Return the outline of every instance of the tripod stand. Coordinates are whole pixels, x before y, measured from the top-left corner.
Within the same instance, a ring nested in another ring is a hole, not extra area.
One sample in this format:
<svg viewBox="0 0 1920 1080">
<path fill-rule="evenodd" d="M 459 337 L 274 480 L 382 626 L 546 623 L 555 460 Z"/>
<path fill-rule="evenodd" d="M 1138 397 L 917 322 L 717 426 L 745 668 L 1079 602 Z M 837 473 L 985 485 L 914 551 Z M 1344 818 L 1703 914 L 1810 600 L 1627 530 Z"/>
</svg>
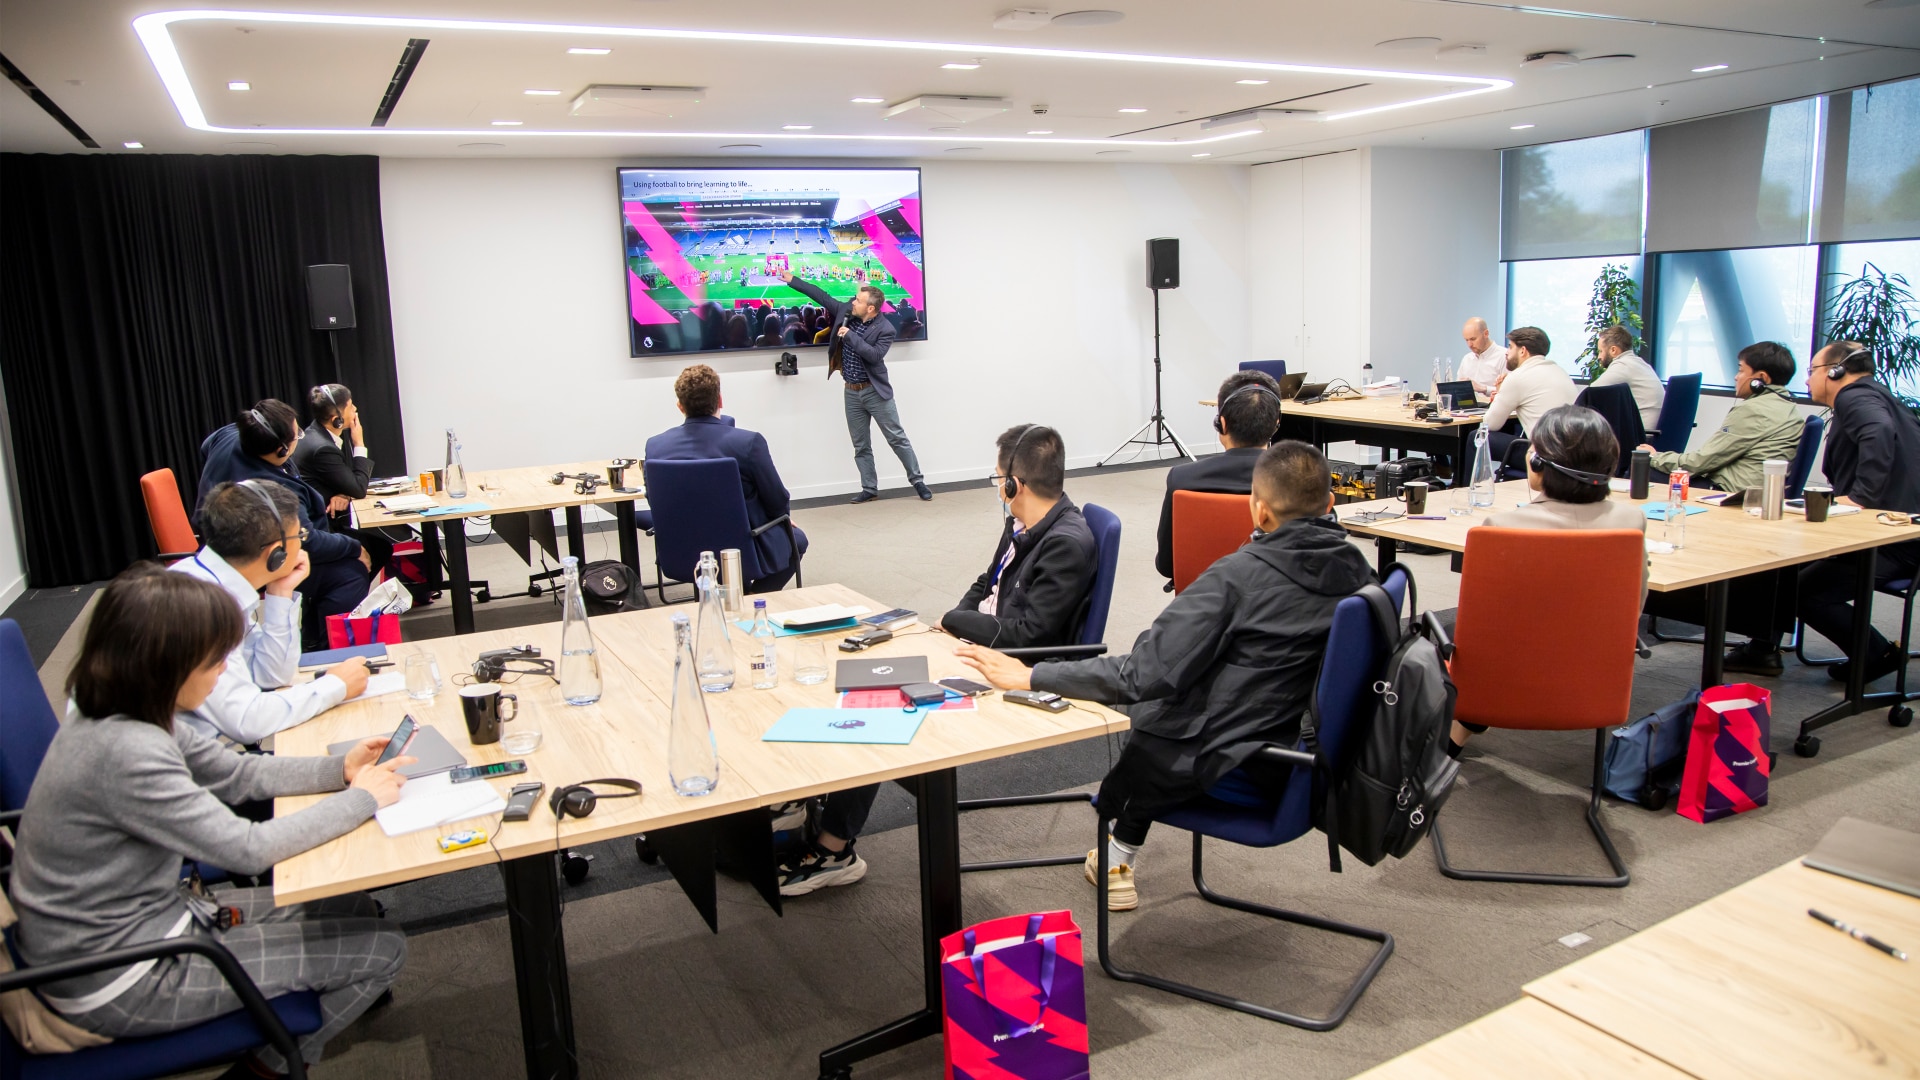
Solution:
<svg viewBox="0 0 1920 1080">
<path fill-rule="evenodd" d="M 1159 447 L 1170 443 L 1183 458 L 1194 459 L 1193 455 L 1166 422 L 1162 406 L 1160 338 L 1160 289 L 1154 288 L 1153 293 L 1154 333 L 1154 378 L 1155 390 L 1154 409 L 1149 419 L 1127 440 L 1122 443 L 1096 465 L 1103 466 L 1131 446 Z"/>
</svg>

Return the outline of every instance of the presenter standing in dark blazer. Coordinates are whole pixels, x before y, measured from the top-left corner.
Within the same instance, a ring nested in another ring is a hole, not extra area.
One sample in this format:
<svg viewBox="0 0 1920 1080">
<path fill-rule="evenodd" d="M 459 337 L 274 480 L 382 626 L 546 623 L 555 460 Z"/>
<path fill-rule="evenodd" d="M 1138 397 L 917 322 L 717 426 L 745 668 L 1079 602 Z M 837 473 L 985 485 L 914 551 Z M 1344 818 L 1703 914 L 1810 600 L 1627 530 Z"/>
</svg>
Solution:
<svg viewBox="0 0 1920 1080">
<path fill-rule="evenodd" d="M 871 442 L 871 423 L 876 422 L 905 470 L 910 483 L 923 501 L 934 497 L 924 480 L 916 455 L 900 421 L 897 406 L 885 364 L 885 357 L 897 334 L 890 320 L 879 317 L 885 295 L 875 286 L 863 284 L 849 301 L 838 301 L 819 288 L 783 269 L 778 274 L 782 281 L 821 305 L 828 312 L 828 376 L 841 371 L 845 384 L 844 407 L 862 487 L 850 502 L 857 504 L 878 499 L 878 482 Z"/>
<path fill-rule="evenodd" d="M 394 544 L 377 530 L 360 530 L 352 526 L 351 502 L 364 498 L 375 470 L 367 449 L 361 419 L 349 388 L 336 383 L 313 387 L 309 394 L 309 408 L 313 419 L 293 451 L 292 462 L 294 472 L 328 500 L 326 511 L 331 531 L 357 539 L 361 543 L 376 574 L 388 566 Z"/>
<path fill-rule="evenodd" d="M 711 367 L 698 363 L 683 370 L 674 383 L 678 408 L 687 419 L 681 424 L 647 440 L 644 459 L 648 462 L 729 457 L 737 461 L 749 525 L 755 528 L 790 512 L 790 495 L 779 475 L 763 435 L 735 426 L 731 419 L 717 414 L 722 404 L 720 378 Z M 748 594 L 779 590 L 791 579 L 809 543 L 804 532 L 794 526 L 790 540 L 786 528 L 770 529 L 753 539 L 762 575 L 747 582 Z"/>
<path fill-rule="evenodd" d="M 1180 490 L 1243 495 L 1250 493 L 1255 464 L 1279 428 L 1281 401 L 1277 381 L 1262 371 L 1239 371 L 1225 379 L 1217 392 L 1217 413 L 1214 426 L 1224 453 L 1207 456 L 1170 468 L 1158 526 L 1155 570 L 1170 581 L 1173 576 L 1173 493 Z"/>
</svg>

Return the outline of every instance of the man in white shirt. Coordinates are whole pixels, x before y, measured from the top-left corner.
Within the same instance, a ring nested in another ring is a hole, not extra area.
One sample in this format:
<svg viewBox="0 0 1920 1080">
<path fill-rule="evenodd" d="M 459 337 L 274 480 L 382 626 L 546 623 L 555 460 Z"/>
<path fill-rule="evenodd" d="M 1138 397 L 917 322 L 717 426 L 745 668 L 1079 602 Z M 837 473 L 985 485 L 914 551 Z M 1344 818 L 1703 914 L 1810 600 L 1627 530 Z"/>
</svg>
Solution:
<svg viewBox="0 0 1920 1080">
<path fill-rule="evenodd" d="M 205 734 L 249 745 L 300 723 L 364 691 L 369 677 L 365 659 L 355 658 L 331 667 L 317 680 L 296 683 L 301 642 L 300 598 L 295 590 L 311 569 L 293 495 L 280 485 L 251 481 L 217 485 L 201 506 L 200 524 L 205 547 L 169 568 L 221 586 L 233 596 L 247 622 L 247 635 L 228 658 L 226 669 L 202 707 L 184 714 L 186 722 Z"/>
<path fill-rule="evenodd" d="M 1490 433 L 1489 450 L 1496 465 L 1504 460 L 1507 449 L 1517 436 L 1500 430 L 1511 419 L 1517 419 L 1523 431 L 1529 429 L 1551 409 L 1573 404 L 1578 392 L 1569 375 L 1547 357 L 1551 342 L 1545 332 L 1535 327 L 1522 327 L 1508 332 L 1507 370 L 1483 420 L 1484 426 Z"/>
<path fill-rule="evenodd" d="M 1483 401 L 1491 400 L 1507 370 L 1505 349 L 1495 343 L 1485 318 L 1474 317 L 1467 320 L 1463 328 L 1463 337 L 1468 349 L 1459 362 L 1455 375 L 1456 379 L 1471 381 L 1479 399 Z"/>
<path fill-rule="evenodd" d="M 1631 332 L 1618 324 L 1601 331 L 1597 340 L 1597 355 L 1605 370 L 1589 385 L 1597 387 L 1621 384 L 1628 386 L 1639 409 L 1644 428 L 1650 432 L 1656 429 L 1665 394 L 1664 384 L 1648 363 L 1631 351 L 1633 342 Z"/>
</svg>

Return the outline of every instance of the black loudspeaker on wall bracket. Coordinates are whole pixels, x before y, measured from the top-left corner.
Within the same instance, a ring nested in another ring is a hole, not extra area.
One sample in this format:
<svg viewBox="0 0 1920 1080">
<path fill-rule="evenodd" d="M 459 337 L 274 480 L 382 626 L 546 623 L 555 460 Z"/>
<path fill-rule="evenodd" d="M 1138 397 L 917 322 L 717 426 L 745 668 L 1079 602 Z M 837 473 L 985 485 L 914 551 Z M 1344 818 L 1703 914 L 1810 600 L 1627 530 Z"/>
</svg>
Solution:
<svg viewBox="0 0 1920 1080">
<path fill-rule="evenodd" d="M 1130 447 L 1159 447 L 1171 444 L 1182 458 L 1193 459 L 1193 455 L 1165 421 L 1162 400 L 1162 364 L 1160 340 L 1160 294 L 1162 289 L 1179 287 L 1178 242 L 1177 238 L 1155 238 L 1147 241 L 1148 284 L 1153 294 L 1154 338 L 1153 368 L 1154 372 L 1154 405 L 1152 415 L 1129 439 L 1123 442 L 1097 464 L 1104 466 Z"/>
</svg>

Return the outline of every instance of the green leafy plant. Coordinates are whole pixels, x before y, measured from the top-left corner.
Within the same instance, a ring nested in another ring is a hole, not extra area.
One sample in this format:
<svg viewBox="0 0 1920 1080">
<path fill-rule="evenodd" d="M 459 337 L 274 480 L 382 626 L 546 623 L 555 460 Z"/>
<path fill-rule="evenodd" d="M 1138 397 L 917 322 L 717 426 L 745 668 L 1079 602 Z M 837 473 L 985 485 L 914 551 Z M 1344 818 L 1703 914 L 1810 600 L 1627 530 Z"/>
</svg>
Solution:
<svg viewBox="0 0 1920 1080">
<path fill-rule="evenodd" d="M 1858 341 L 1872 352 L 1875 362 L 1875 375 L 1920 416 L 1920 337 L 1914 332 L 1920 328 L 1920 308 L 1904 275 L 1883 273 L 1874 263 L 1866 262 L 1858 276 L 1830 275 L 1841 279 L 1829 300 L 1828 341 Z"/>
<path fill-rule="evenodd" d="M 1605 369 L 1598 357 L 1598 335 L 1611 326 L 1618 325 L 1625 327 L 1633 333 L 1632 351 L 1638 352 L 1643 342 L 1639 332 L 1645 327 L 1641 316 L 1637 285 L 1625 265 L 1606 264 L 1595 281 L 1584 328 L 1589 336 L 1586 347 L 1576 359 L 1584 378 L 1595 379 Z"/>
</svg>

